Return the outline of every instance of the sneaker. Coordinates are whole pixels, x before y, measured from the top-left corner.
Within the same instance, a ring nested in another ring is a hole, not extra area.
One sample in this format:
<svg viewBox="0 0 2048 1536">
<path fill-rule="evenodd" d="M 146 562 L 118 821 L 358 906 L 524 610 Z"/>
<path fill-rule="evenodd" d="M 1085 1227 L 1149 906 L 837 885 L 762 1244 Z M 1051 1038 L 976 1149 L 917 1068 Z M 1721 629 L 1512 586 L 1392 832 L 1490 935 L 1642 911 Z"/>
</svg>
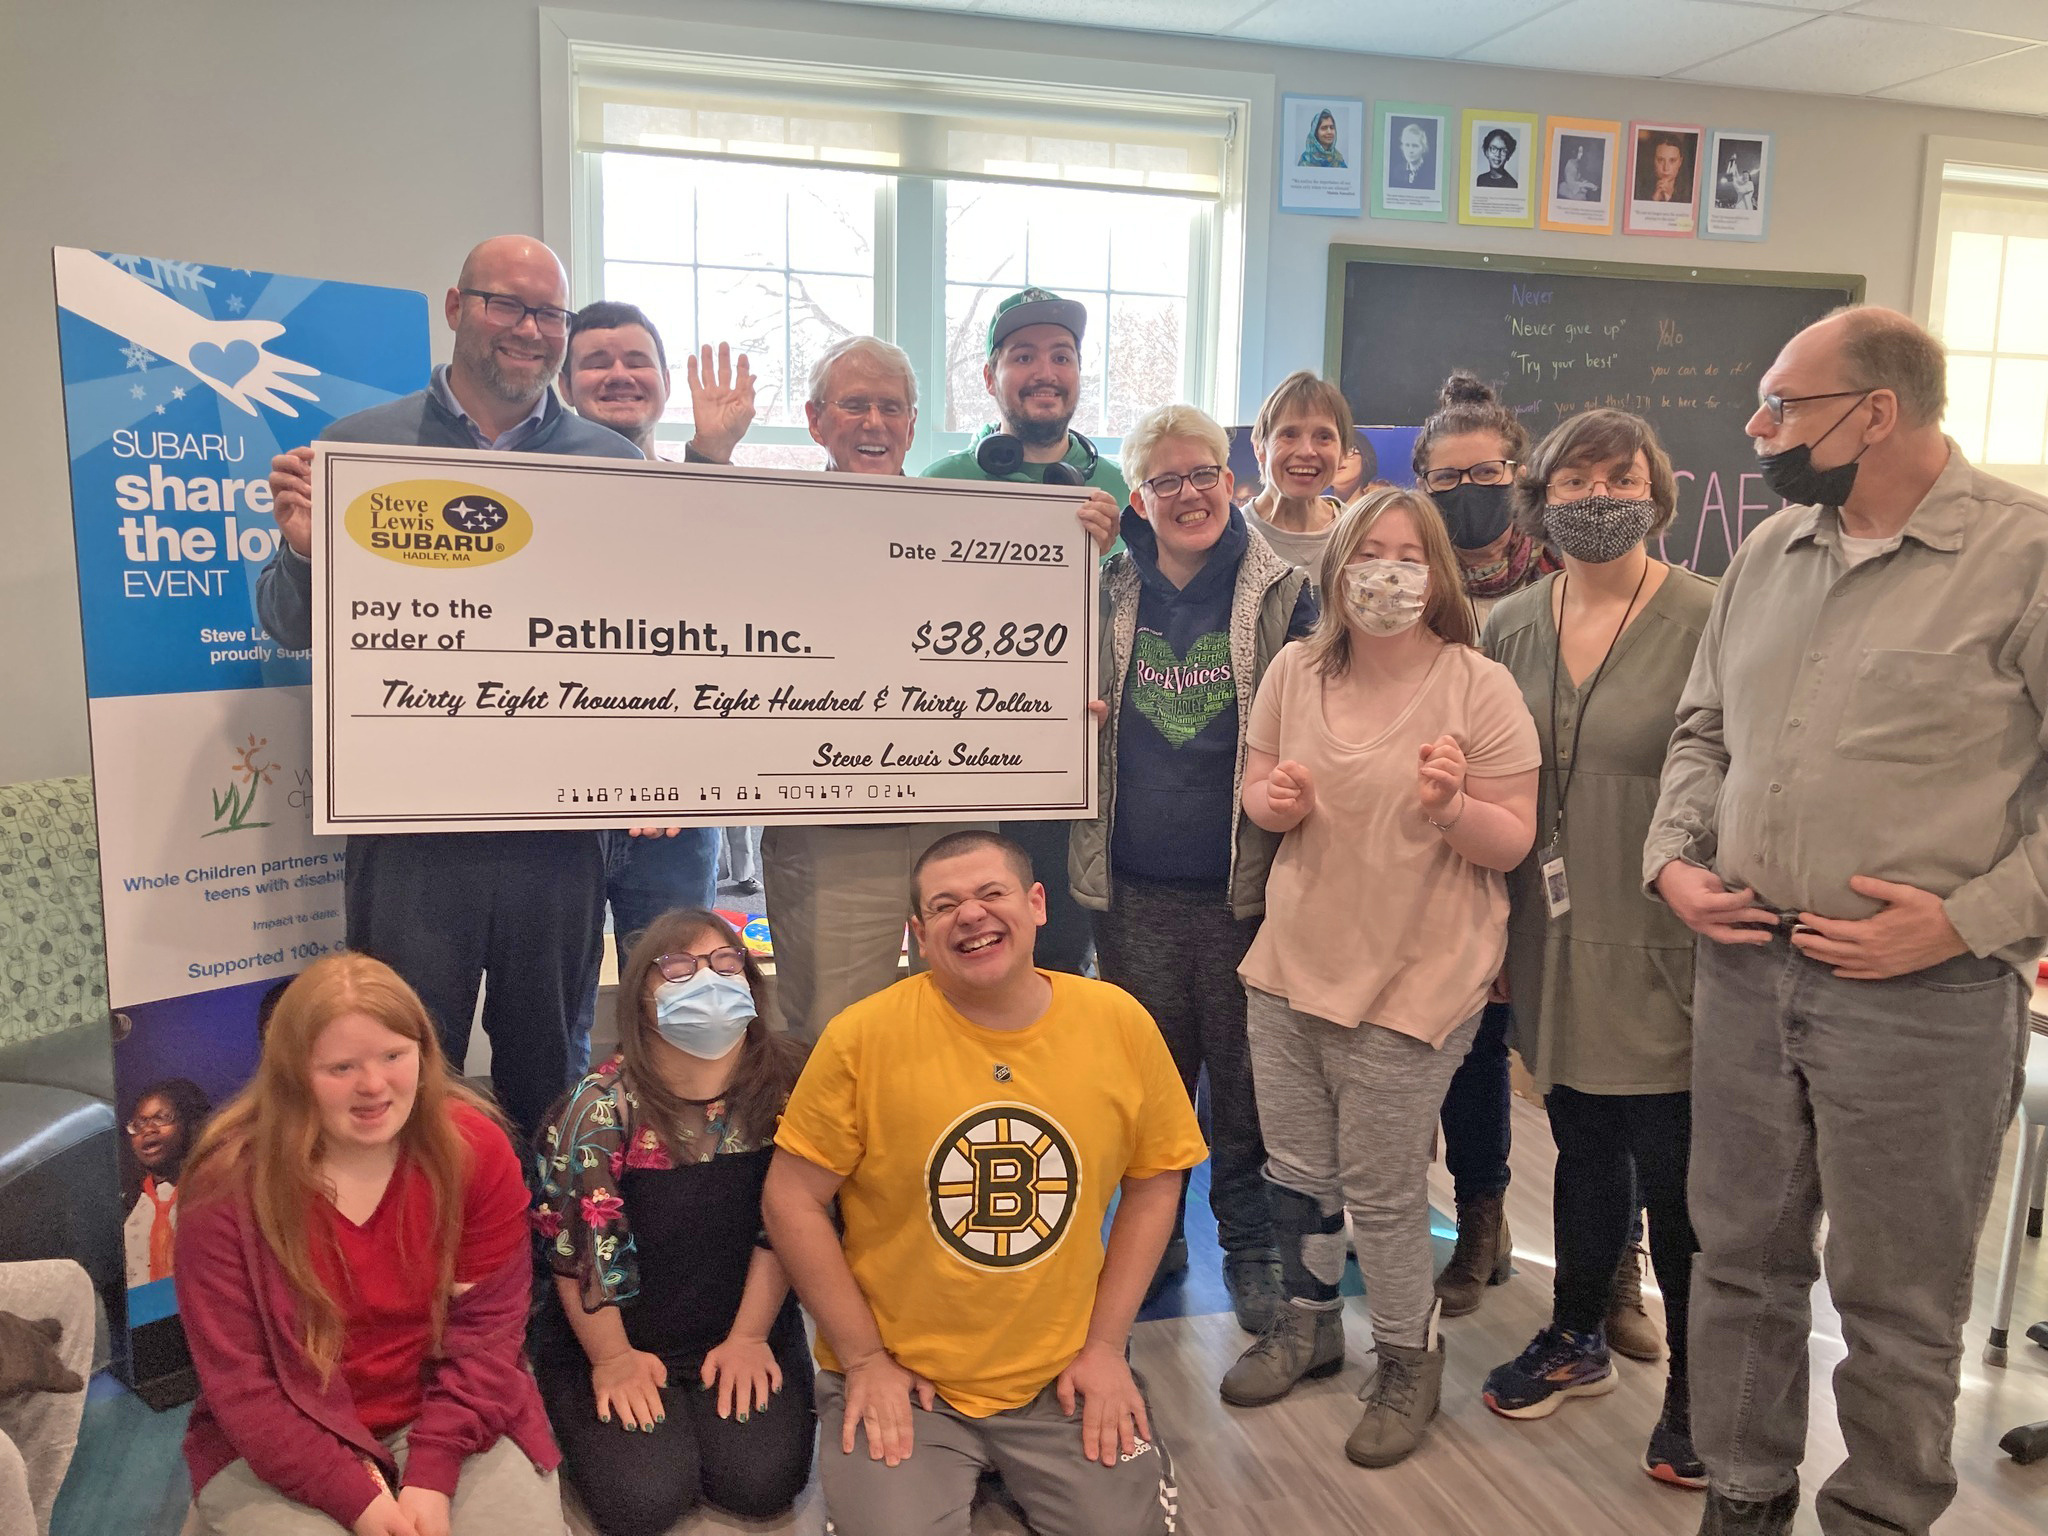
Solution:
<svg viewBox="0 0 2048 1536">
<path fill-rule="evenodd" d="M 1277 1307 L 1272 1324 L 1226 1373 L 1219 1388 L 1223 1400 L 1237 1406 L 1260 1406 L 1285 1396 L 1299 1381 L 1333 1375 L 1343 1366 L 1345 1345 L 1341 1307 L 1313 1308 L 1288 1303 Z"/>
<path fill-rule="evenodd" d="M 1661 1419 L 1651 1434 L 1642 1464 L 1644 1469 L 1652 1478 L 1674 1486 L 1690 1489 L 1705 1489 L 1708 1481 L 1706 1469 L 1695 1451 L 1689 1429 L 1675 1427 Z"/>
<path fill-rule="evenodd" d="M 1225 1255 L 1223 1275 L 1239 1328 L 1249 1333 L 1262 1334 L 1271 1326 L 1278 1308 L 1286 1303 L 1280 1260 L 1268 1250 L 1254 1250 Z"/>
<path fill-rule="evenodd" d="M 1377 1365 L 1362 1394 L 1366 1406 L 1362 1418 L 1345 1443 L 1346 1457 L 1357 1465 L 1378 1469 L 1396 1464 L 1414 1452 L 1439 1408 L 1445 1357 L 1442 1341 L 1435 1337 L 1432 1323 L 1432 1341 L 1425 1347 L 1400 1347 L 1383 1341 L 1376 1344 Z"/>
<path fill-rule="evenodd" d="M 1657 1323 L 1647 1312 L 1643 1302 L 1642 1269 L 1645 1256 L 1641 1247 L 1631 1247 L 1624 1254 L 1617 1272 L 1604 1330 L 1609 1347 L 1615 1352 L 1645 1362 L 1658 1362 L 1665 1354 L 1664 1338 Z"/>
<path fill-rule="evenodd" d="M 1459 1203 L 1457 1210 L 1458 1233 L 1453 1255 L 1434 1283 L 1435 1294 L 1442 1303 L 1442 1315 L 1448 1317 L 1465 1315 L 1477 1309 L 1487 1287 L 1503 1284 L 1512 1276 L 1512 1241 L 1504 1213 L 1504 1196 L 1496 1195 Z"/>
<path fill-rule="evenodd" d="M 1517 1359 L 1494 1369 L 1483 1384 L 1483 1399 L 1494 1412 L 1514 1419 L 1534 1419 L 1549 1416 L 1569 1398 L 1604 1395 L 1618 1383 L 1601 1330 L 1575 1332 L 1553 1324 L 1540 1331 Z"/>
<path fill-rule="evenodd" d="M 1177 1237 L 1171 1240 L 1164 1251 L 1146 1292 L 1145 1303 L 1150 1305 L 1169 1284 L 1187 1271 L 1189 1263 L 1189 1251 L 1185 1239 Z"/>
<path fill-rule="evenodd" d="M 1643 1469 L 1653 1478 L 1672 1485 L 1689 1489 L 1704 1489 L 1708 1482 L 1706 1469 L 1696 1453 L 1691 1434 L 1687 1388 L 1683 1382 L 1672 1380 L 1667 1383 L 1660 1420 L 1652 1431 L 1642 1463 Z"/>
</svg>

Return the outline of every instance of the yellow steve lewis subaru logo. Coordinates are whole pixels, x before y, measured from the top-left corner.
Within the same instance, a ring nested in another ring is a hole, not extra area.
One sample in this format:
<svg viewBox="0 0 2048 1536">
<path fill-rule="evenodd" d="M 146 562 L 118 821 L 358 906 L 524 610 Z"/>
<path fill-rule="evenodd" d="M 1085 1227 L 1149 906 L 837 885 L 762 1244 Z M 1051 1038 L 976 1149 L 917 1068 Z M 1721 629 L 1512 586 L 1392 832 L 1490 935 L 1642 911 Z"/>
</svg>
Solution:
<svg viewBox="0 0 2048 1536">
<path fill-rule="evenodd" d="M 976 1267 L 1001 1270 L 1027 1267 L 1052 1254 L 1065 1234 L 1078 1201 L 1080 1174 L 1070 1138 L 1054 1120 L 1035 1109 L 1015 1104 L 991 1104 L 968 1112 L 937 1141 L 928 1160 L 927 1177 L 931 1218 L 939 1238 L 954 1253 Z"/>
<path fill-rule="evenodd" d="M 474 484 L 445 480 L 415 480 L 380 486 L 356 498 L 345 511 L 345 530 L 363 548 L 402 565 L 438 569 L 459 569 L 493 563 L 516 553 L 529 542 L 533 529 L 531 516 L 517 503 Z"/>
</svg>

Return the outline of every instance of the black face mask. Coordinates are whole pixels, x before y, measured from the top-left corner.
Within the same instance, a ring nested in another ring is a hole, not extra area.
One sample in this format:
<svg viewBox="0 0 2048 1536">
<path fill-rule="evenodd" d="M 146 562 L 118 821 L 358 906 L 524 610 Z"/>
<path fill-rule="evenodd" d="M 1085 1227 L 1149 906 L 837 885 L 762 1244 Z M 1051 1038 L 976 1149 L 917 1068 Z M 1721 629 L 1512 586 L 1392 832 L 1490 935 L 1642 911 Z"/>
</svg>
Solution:
<svg viewBox="0 0 2048 1536">
<path fill-rule="evenodd" d="M 1462 549 L 1471 550 L 1484 548 L 1499 539 L 1507 531 L 1510 514 L 1510 487 L 1506 485 L 1488 486 L 1465 482 L 1445 492 L 1431 494 L 1443 515 L 1453 544 Z"/>
<path fill-rule="evenodd" d="M 1760 456 L 1759 467 L 1769 489 L 1789 504 L 1839 507 L 1846 502 L 1856 478 L 1858 463 L 1869 444 L 1847 463 L 1825 470 L 1813 468 L 1810 451 L 1845 422 L 1862 404 L 1861 399 L 1811 445 L 1799 445 L 1777 454 Z"/>
</svg>

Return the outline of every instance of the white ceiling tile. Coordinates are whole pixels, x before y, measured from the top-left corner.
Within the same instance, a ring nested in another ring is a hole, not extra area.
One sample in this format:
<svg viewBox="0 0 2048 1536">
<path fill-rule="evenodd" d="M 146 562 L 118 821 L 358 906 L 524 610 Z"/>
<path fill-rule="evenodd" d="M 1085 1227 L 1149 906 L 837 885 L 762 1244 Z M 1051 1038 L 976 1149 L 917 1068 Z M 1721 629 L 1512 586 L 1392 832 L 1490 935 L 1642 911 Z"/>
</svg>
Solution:
<svg viewBox="0 0 2048 1536">
<path fill-rule="evenodd" d="M 1952 28 L 2001 34 L 2033 41 L 2048 42 L 2048 0 L 1860 0 L 1856 13 L 1920 21 Z"/>
<path fill-rule="evenodd" d="M 1523 24 L 1459 55 L 1460 60 L 1594 73 L 1655 77 L 1669 74 L 1795 27 L 1810 18 L 1803 13 L 1751 5 L 1717 3 L 1713 0 L 1660 0 L 1653 6 L 1638 0 L 1576 0 Z"/>
<path fill-rule="evenodd" d="M 973 2 L 973 14 L 1027 20 L 1140 30 L 1201 34 L 1217 33 L 1252 10 L 1260 0 L 977 0 L 943 0 L 928 8 L 964 9 Z"/>
<path fill-rule="evenodd" d="M 1234 35 L 1272 42 L 1332 50 L 1447 58 L 1493 35 L 1567 4 L 1567 0 L 1354 0 L 1275 0 L 1231 30 Z"/>
<path fill-rule="evenodd" d="M 1865 94 L 2013 50 L 2015 43 L 1981 35 L 1845 14 L 1816 17 L 1785 33 L 1677 73 L 1679 78 L 1741 86 L 1850 95 Z"/>
<path fill-rule="evenodd" d="M 2034 47 L 2012 55 L 1949 70 L 1876 93 L 1883 97 L 1932 105 L 2048 117 L 2048 47 Z"/>
</svg>

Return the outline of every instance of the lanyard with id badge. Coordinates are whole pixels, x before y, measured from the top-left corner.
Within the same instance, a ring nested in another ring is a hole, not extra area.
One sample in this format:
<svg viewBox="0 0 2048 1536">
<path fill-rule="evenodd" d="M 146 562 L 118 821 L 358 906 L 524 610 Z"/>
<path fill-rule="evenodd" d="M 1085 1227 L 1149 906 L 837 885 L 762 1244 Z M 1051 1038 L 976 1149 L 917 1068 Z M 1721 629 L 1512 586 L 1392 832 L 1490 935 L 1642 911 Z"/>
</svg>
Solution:
<svg viewBox="0 0 2048 1536">
<path fill-rule="evenodd" d="M 1560 575 L 1557 624 L 1557 646 L 1553 659 L 1550 699 L 1550 720 L 1554 778 L 1558 787 L 1550 835 L 1537 854 L 1548 916 L 1553 922 L 1572 910 L 1569 885 L 1562 849 L 1562 834 L 1569 790 L 1577 769 L 1579 741 L 1590 702 L 1642 592 L 1651 565 L 1646 556 L 1642 575 L 1600 662 L 1580 698 L 1568 754 L 1561 752 L 1557 721 L 1559 676 L 1562 666 L 1565 602 L 1568 595 L 1569 573 Z M 1568 756 L 1568 765 L 1560 768 L 1557 763 Z"/>
</svg>

